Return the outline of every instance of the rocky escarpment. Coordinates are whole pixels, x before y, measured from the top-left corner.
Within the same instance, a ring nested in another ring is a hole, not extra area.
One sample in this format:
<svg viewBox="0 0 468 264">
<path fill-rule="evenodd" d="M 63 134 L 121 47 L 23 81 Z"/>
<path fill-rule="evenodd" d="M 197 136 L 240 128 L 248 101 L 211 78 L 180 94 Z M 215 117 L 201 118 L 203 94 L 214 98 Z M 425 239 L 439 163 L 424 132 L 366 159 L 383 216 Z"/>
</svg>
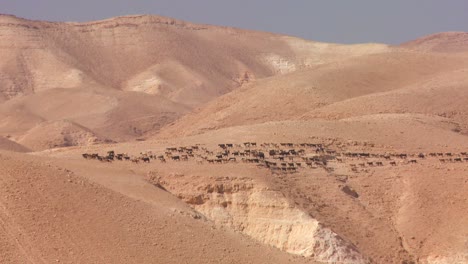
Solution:
<svg viewBox="0 0 468 264">
<path fill-rule="evenodd" d="M 290 253 L 312 258 L 317 261 L 333 263 L 368 263 L 367 259 L 361 255 L 355 246 L 324 226 L 308 214 L 298 208 L 292 203 L 283 194 L 249 178 L 238 178 L 222 177 L 206 179 L 207 178 L 181 175 L 174 175 L 162 176 L 157 173 L 150 173 L 150 181 L 159 184 L 169 191 L 176 195 L 206 217 L 220 226 L 231 228 L 264 243 Z"/>
</svg>

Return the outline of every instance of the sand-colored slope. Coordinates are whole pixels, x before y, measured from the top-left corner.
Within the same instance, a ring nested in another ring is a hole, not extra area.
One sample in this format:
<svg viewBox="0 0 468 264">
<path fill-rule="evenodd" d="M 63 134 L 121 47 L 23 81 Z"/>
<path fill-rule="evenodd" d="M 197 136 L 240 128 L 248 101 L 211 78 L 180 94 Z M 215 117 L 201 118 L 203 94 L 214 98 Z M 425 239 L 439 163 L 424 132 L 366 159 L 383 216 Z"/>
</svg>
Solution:
<svg viewBox="0 0 468 264">
<path fill-rule="evenodd" d="M 151 16 L 128 16 L 84 23 L 57 23 L 28 20 L 6 15 L 0 15 L 0 69 L 0 102 L 5 101 L 0 112 L 2 136 L 10 133 L 15 138 L 19 138 L 40 121 L 70 120 L 95 132 L 108 134 L 111 139 L 119 141 L 145 137 L 178 118 L 190 110 L 239 87 L 266 77 L 287 73 L 356 56 L 390 51 L 394 49 L 382 44 L 344 45 L 321 43 L 268 33 L 205 25 L 198 25 L 165 17 Z M 23 122 L 15 122 L 11 117 L 19 113 Z"/>
<path fill-rule="evenodd" d="M 468 42 L 468 32 L 443 32 L 441 33 L 434 34 L 401 44 L 400 47 L 416 51 L 429 52 L 457 53 L 464 52 L 468 52 L 467 44 Z"/>
<path fill-rule="evenodd" d="M 87 117 L 77 118 L 75 122 L 83 123 L 90 127 L 94 132 L 106 135 L 116 141 L 123 141 L 135 138 L 144 138 L 146 135 L 155 133 L 166 124 L 172 122 L 181 116 L 190 111 L 190 108 L 182 104 L 176 103 L 159 95 L 150 95 L 132 92 L 128 94 L 118 93 L 112 96 L 116 99 L 117 103 L 111 110 L 102 115 L 98 115 L 91 118 Z M 101 122 L 94 122 L 101 119 Z"/>
<path fill-rule="evenodd" d="M 301 263 L 300 259 L 288 261 L 291 257 L 272 249 L 264 247 L 230 232 L 212 228 L 210 223 L 195 219 L 188 214 L 179 213 L 169 208 L 182 208 L 177 211 L 188 210 L 176 199 L 156 187 L 153 195 L 157 195 L 163 202 L 159 205 L 135 200 L 91 182 L 74 172 L 50 163 L 46 160 L 2 153 L 0 157 L 0 189 L 2 193 L 0 200 L 0 244 L 2 248 L 0 255 L 2 263 L 129 263 L 238 263 L 262 263 L 274 261 L 280 263 Z"/>
<path fill-rule="evenodd" d="M 361 159 L 350 160 L 336 166 L 334 171 L 315 170 L 291 174 L 273 173 L 261 167 L 240 162 L 220 164 L 199 164 L 194 161 L 161 163 L 157 161 L 138 165 L 127 162 L 102 163 L 90 160 L 88 167 L 101 166 L 103 171 L 130 171 L 142 175 L 152 172 L 168 190 L 216 222 L 292 253 L 307 254 L 310 240 L 305 239 L 312 229 L 297 213 L 304 212 L 355 246 L 360 254 L 371 258 L 376 263 L 398 263 L 419 259 L 423 264 L 429 257 L 449 261 L 463 258 L 465 226 L 464 179 L 466 163 L 440 163 L 437 158 L 426 158 L 411 166 L 405 161 L 399 161 L 396 167 L 388 165 L 384 167 L 367 167 L 356 173 L 350 171 L 348 165 L 365 162 Z M 305 120 L 276 122 L 224 128 L 185 138 L 171 140 L 116 144 L 73 149 L 62 149 L 40 153 L 63 159 L 64 164 L 82 160 L 81 153 L 104 153 L 109 150 L 137 155 L 142 151 L 152 151 L 159 154 L 164 153 L 165 147 L 190 146 L 199 143 L 211 150 L 219 149 L 216 143 L 269 142 L 323 142 L 344 151 L 387 153 L 418 153 L 441 152 L 459 153 L 468 149 L 468 142 L 465 136 L 453 131 L 454 126 L 441 117 L 409 114 L 380 114 L 337 120 Z M 345 184 L 352 187 L 359 195 L 358 200 L 346 194 L 340 189 Z M 331 259 L 337 256 L 350 257 L 338 250 L 336 254 L 327 255 Z M 286 230 L 296 230 L 300 226 L 305 228 L 298 234 Z M 319 244 L 334 241 L 317 239 Z M 213 193 L 209 188 L 220 189 Z M 124 182 L 119 176 L 115 181 Z M 430 200 L 431 206 L 423 205 Z"/>
<path fill-rule="evenodd" d="M 23 97 L 14 98 L 0 105 L 0 130 L 2 134 L 9 135 L 18 140 L 38 125 L 46 126 L 49 122 L 73 122 L 86 128 L 97 134 L 101 134 L 105 137 L 114 140 L 125 140 L 140 137 L 149 131 L 155 132 L 166 123 L 173 121 L 188 110 L 186 106 L 178 104 L 158 95 L 149 95 L 131 92 L 127 94 L 113 91 L 96 89 L 83 89 L 70 90 L 64 89 L 53 89 Z"/>
<path fill-rule="evenodd" d="M 369 256 L 374 263 L 466 263 L 466 161 L 455 161 L 451 153 L 467 152 L 468 142 L 466 33 L 438 34 L 395 47 L 377 44 L 343 45 L 320 43 L 274 34 L 195 24 L 168 18 L 151 16 L 129 16 L 85 23 L 54 23 L 28 20 L 2 15 L 0 20 L 0 149 L 12 151 L 46 150 L 35 155 L 0 152 L 0 263 L 49 263 L 54 261 L 80 263 L 272 263 L 351 260 L 363 264 Z M 150 150 L 163 154 L 166 147 L 202 144 L 216 149 L 218 143 L 239 143 L 244 142 L 320 142 L 343 151 L 394 153 L 443 153 L 443 162 L 438 157 L 419 159 L 414 163 L 407 160 L 383 167 L 367 166 L 364 159 L 347 159 L 328 170 L 301 171 L 293 174 L 276 173 L 249 163 L 210 164 L 188 161 L 156 162 L 135 164 L 129 161 L 102 162 L 82 159 L 81 153 L 105 153 L 110 150 L 135 155 Z M 258 244 L 255 240 L 310 259 L 300 259 Z M 95 145 L 109 140 L 130 141 L 139 138 L 148 141 Z M 356 191 L 359 197 L 352 197 L 341 189 L 346 185 Z M 166 188 L 168 193 L 148 182 L 148 178 Z M 349 168 L 363 162 L 357 173 Z"/>
<path fill-rule="evenodd" d="M 468 99 L 468 77 L 467 79 L 468 68 L 436 74 L 435 75 L 399 89 L 386 92 L 371 94 L 337 102 L 320 108 L 312 110 L 303 115 L 301 118 L 309 120 L 317 118 L 330 119 L 338 119 L 368 115 L 396 113 L 401 114 L 420 114 L 447 118 L 446 122 L 451 122 L 455 125 L 458 132 L 468 133 L 468 110 L 466 102 Z"/>
<path fill-rule="evenodd" d="M 466 238 L 468 234 L 468 210 L 466 206 L 466 165 L 452 165 L 447 168 L 435 165 L 418 168 L 418 172 L 407 170 L 401 170 L 397 175 L 402 177 L 397 188 L 403 191 L 399 202 L 399 208 L 395 218 L 395 227 L 401 232 L 404 244 L 413 254 L 421 256 L 423 260 L 427 258 L 427 263 L 466 263 L 468 259 L 466 243 Z"/>
<path fill-rule="evenodd" d="M 6 138 L 2 137 L 0 137 L 0 149 L 3 150 L 17 152 L 25 152 L 32 151 L 26 147 L 19 144 Z"/>
<path fill-rule="evenodd" d="M 325 138 L 329 142 L 346 142 L 347 149 L 355 148 L 359 151 L 368 151 L 376 146 L 382 152 L 463 152 L 468 148 L 466 135 L 468 120 L 466 102 L 468 98 L 466 73 L 468 65 L 464 56 L 434 53 L 400 51 L 364 56 L 337 63 L 331 63 L 285 75 L 272 77 L 242 88 L 219 98 L 197 112 L 187 115 L 171 126 L 164 129 L 159 137 L 168 138 L 174 135 L 191 135 L 188 140 L 207 142 L 274 142 L 308 142 Z M 361 170 L 355 177 L 342 170 L 338 170 L 325 176 L 319 173 L 284 177 L 284 191 L 296 198 L 295 202 L 339 234 L 353 242 L 362 253 L 372 257 L 376 263 L 397 263 L 411 259 L 426 263 L 466 263 L 466 214 L 464 198 L 464 187 L 465 164 L 440 165 L 440 161 L 436 159 L 405 169 Z M 346 178 L 346 183 L 360 194 L 359 202 L 344 198 L 338 187 L 343 183 L 330 181 L 332 175 Z M 373 241 L 385 241 L 385 245 Z"/>
<path fill-rule="evenodd" d="M 331 139 L 335 138 L 351 142 L 357 141 L 387 147 L 391 149 L 402 149 L 415 152 L 448 151 L 456 150 L 463 151 L 468 148 L 468 143 L 466 136 L 456 131 L 457 125 L 442 117 L 429 117 L 425 115 L 403 114 L 380 114 L 378 115 L 369 115 L 339 120 L 304 120 L 269 122 L 260 124 L 236 126 L 208 131 L 184 138 L 178 144 L 184 145 L 190 142 L 223 142 L 227 141 L 254 142 L 263 141 L 267 142 L 312 141 L 316 139 Z M 144 146 L 135 145 L 136 149 Z"/>
<path fill-rule="evenodd" d="M 56 121 L 44 122 L 35 127 L 30 130 L 18 140 L 19 143 L 31 149 L 36 151 L 53 148 L 86 145 L 103 143 L 112 141 L 95 134 L 90 130 L 82 126 L 72 122 L 64 120 L 65 121 Z"/>
<path fill-rule="evenodd" d="M 293 254 L 327 262 L 342 261 L 349 263 L 366 263 L 365 258 L 347 241 L 338 236 L 331 230 L 323 226 L 313 218 L 294 208 L 287 199 L 277 200 L 279 193 L 268 191 L 269 187 L 263 183 L 264 175 L 259 174 L 259 170 L 253 169 L 249 166 L 229 166 L 228 170 L 222 170 L 223 177 L 218 176 L 221 171 L 212 171 L 209 166 L 192 166 L 188 164 L 172 163 L 167 166 L 163 166 L 156 162 L 141 166 L 136 166 L 129 162 L 115 162 L 111 163 L 91 162 L 82 159 L 77 153 L 86 149 L 72 149 L 72 156 L 69 151 L 63 149 L 43 152 L 39 154 L 51 155 L 61 158 L 55 160 L 58 164 L 77 173 L 81 173 L 91 180 L 132 198 L 167 207 L 177 212 L 181 211 L 188 215 L 200 215 L 212 221 L 219 227 L 227 228 L 237 231 L 265 244 L 273 246 Z M 219 205 L 223 199 L 223 195 L 213 194 L 213 201 L 205 206 L 194 207 L 198 212 L 187 212 L 185 201 L 190 200 L 197 201 L 196 196 L 200 195 L 200 190 L 204 190 L 214 183 L 229 186 L 238 185 L 242 186 L 252 177 L 250 184 L 257 186 L 254 190 L 226 191 L 226 200 L 234 199 L 239 204 L 237 209 L 221 212 Z M 170 203 L 165 199 L 152 195 L 151 191 L 156 183 L 162 185 L 181 200 L 180 204 Z M 234 226 L 228 219 L 225 223 L 220 219 L 212 218 L 213 215 L 224 215 L 236 218 Z M 132 151 L 120 145 L 113 145 L 106 148 L 115 148 L 120 151 L 124 149 L 133 155 Z M 85 151 L 92 152 L 100 152 L 105 149 L 99 150 L 99 146 L 89 146 Z M 156 167 L 160 176 L 164 176 L 159 183 L 153 181 Z M 234 183 L 229 181 L 221 182 L 225 178 L 237 179 L 242 174 L 242 179 Z M 241 231 L 237 226 L 245 226 Z M 277 207 L 278 212 L 270 210 Z M 274 228 L 275 232 L 268 232 Z M 247 217 L 248 222 L 244 221 Z"/>
<path fill-rule="evenodd" d="M 242 81 L 246 72 L 259 78 L 331 61 L 341 60 L 346 57 L 378 52 L 389 49 L 384 45 L 371 45 L 370 49 L 364 45 L 350 46 L 323 44 L 267 33 L 204 25 L 197 25 L 169 18 L 152 16 L 129 16 L 85 23 L 53 23 L 27 20 L 9 16 L 0 16 L 0 28 L 3 33 L 0 40 L 3 44 L 0 52 L 10 58 L 3 61 L 5 89 L 9 91 L 17 87 L 19 93 L 28 93 L 57 87 L 66 88 L 78 87 L 84 83 L 99 83 L 116 89 L 131 90 L 150 93 L 163 93 L 170 98 L 188 104 L 200 103 L 232 89 Z M 21 79 L 28 88 L 22 88 L 15 86 Z M 195 95 L 199 98 L 191 98 L 184 93 Z"/>
<path fill-rule="evenodd" d="M 424 54 L 395 51 L 391 53 L 386 53 L 364 56 L 351 59 L 338 63 L 332 63 L 285 75 L 272 77 L 242 88 L 224 96 L 214 101 L 195 113 L 185 116 L 173 125 L 166 128 L 162 135 L 171 135 L 175 133 L 186 135 L 230 126 L 252 124 L 273 121 L 296 119 L 304 115 L 325 109 L 322 115 L 315 117 L 324 118 L 333 117 L 334 105 L 348 104 L 353 105 L 342 112 L 349 116 L 354 116 L 381 113 L 415 113 L 438 114 L 449 109 L 457 109 L 462 113 L 465 106 L 461 103 L 466 95 L 464 72 L 468 64 L 463 58 L 455 56 L 439 54 Z M 394 107 L 394 111 L 387 111 L 388 106 L 392 105 L 391 101 L 385 104 L 386 96 L 394 93 L 401 93 L 403 100 L 399 101 L 400 109 Z M 449 91 L 448 98 L 453 97 L 457 103 L 446 106 L 447 99 L 438 95 Z M 382 104 L 375 100 L 368 98 L 374 98 L 382 94 Z M 422 106 L 429 103 L 431 107 L 417 109 L 417 105 Z M 428 95 L 423 97 L 419 96 L 422 91 Z M 448 87 L 460 87 L 454 91 Z M 365 107 L 366 104 L 372 104 L 372 107 Z M 438 105 L 446 108 L 439 109 Z"/>
</svg>

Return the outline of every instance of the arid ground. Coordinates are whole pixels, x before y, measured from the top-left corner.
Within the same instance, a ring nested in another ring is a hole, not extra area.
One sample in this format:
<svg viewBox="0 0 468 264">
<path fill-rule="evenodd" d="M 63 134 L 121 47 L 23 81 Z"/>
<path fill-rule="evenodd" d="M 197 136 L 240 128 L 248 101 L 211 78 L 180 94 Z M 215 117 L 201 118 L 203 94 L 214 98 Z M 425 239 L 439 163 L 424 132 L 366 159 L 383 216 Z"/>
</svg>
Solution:
<svg viewBox="0 0 468 264">
<path fill-rule="evenodd" d="M 8 15 L 0 15 L 0 263 L 353 263 L 445 264 L 468 263 L 468 32 L 439 33 L 395 46 L 374 43 L 351 45 L 323 43 L 269 33 L 197 24 L 159 16 L 128 16 L 84 23 L 32 21 Z"/>
</svg>

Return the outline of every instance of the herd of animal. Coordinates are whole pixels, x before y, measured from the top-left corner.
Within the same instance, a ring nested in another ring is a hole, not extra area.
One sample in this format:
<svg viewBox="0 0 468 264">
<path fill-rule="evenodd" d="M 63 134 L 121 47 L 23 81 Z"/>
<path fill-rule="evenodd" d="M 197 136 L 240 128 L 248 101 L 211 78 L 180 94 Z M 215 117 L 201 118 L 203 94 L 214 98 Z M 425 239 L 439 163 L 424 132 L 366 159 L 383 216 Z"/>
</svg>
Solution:
<svg viewBox="0 0 468 264">
<path fill-rule="evenodd" d="M 333 170 L 333 164 L 346 163 L 353 172 L 359 172 L 359 169 L 370 167 L 396 166 L 406 164 L 416 164 L 420 160 L 432 158 L 438 158 L 441 163 L 468 162 L 468 152 L 454 153 L 415 153 L 411 154 L 403 153 L 386 153 L 382 154 L 362 152 L 339 152 L 318 143 L 266 143 L 246 142 L 242 144 L 233 144 L 229 143 L 219 144 L 217 150 L 211 150 L 204 146 L 199 144 L 181 147 L 167 147 L 163 153 L 157 154 L 150 151 L 142 152 L 137 156 L 131 156 L 126 153 L 116 153 L 112 150 L 107 152 L 107 155 L 91 154 L 86 153 L 82 154 L 83 158 L 99 160 L 103 162 L 124 161 L 130 161 L 134 163 L 157 161 L 163 163 L 170 161 L 180 162 L 194 160 L 199 164 L 205 163 L 209 164 L 244 163 L 251 163 L 268 168 L 272 171 L 289 172 L 295 172 L 300 169 L 313 169 L 322 168 L 326 170 Z"/>
</svg>

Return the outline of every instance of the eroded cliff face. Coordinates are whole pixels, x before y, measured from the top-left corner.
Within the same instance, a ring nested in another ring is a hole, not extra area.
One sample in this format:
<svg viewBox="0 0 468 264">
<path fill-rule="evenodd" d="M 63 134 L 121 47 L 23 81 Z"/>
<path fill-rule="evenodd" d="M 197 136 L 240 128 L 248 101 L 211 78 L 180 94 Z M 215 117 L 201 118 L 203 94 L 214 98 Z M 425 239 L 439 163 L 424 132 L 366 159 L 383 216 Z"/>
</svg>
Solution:
<svg viewBox="0 0 468 264">
<path fill-rule="evenodd" d="M 196 210 L 218 225 L 236 230 L 261 242 L 280 249 L 289 253 L 313 258 L 318 261 L 332 263 L 369 263 L 367 259 L 361 255 L 355 246 L 324 226 L 305 212 L 298 208 L 283 194 L 249 178 L 235 178 L 223 177 L 206 179 L 202 180 L 198 177 L 194 177 L 182 175 L 175 175 L 161 176 L 152 172 L 149 177 L 152 182 L 160 185 L 190 205 Z"/>
</svg>

